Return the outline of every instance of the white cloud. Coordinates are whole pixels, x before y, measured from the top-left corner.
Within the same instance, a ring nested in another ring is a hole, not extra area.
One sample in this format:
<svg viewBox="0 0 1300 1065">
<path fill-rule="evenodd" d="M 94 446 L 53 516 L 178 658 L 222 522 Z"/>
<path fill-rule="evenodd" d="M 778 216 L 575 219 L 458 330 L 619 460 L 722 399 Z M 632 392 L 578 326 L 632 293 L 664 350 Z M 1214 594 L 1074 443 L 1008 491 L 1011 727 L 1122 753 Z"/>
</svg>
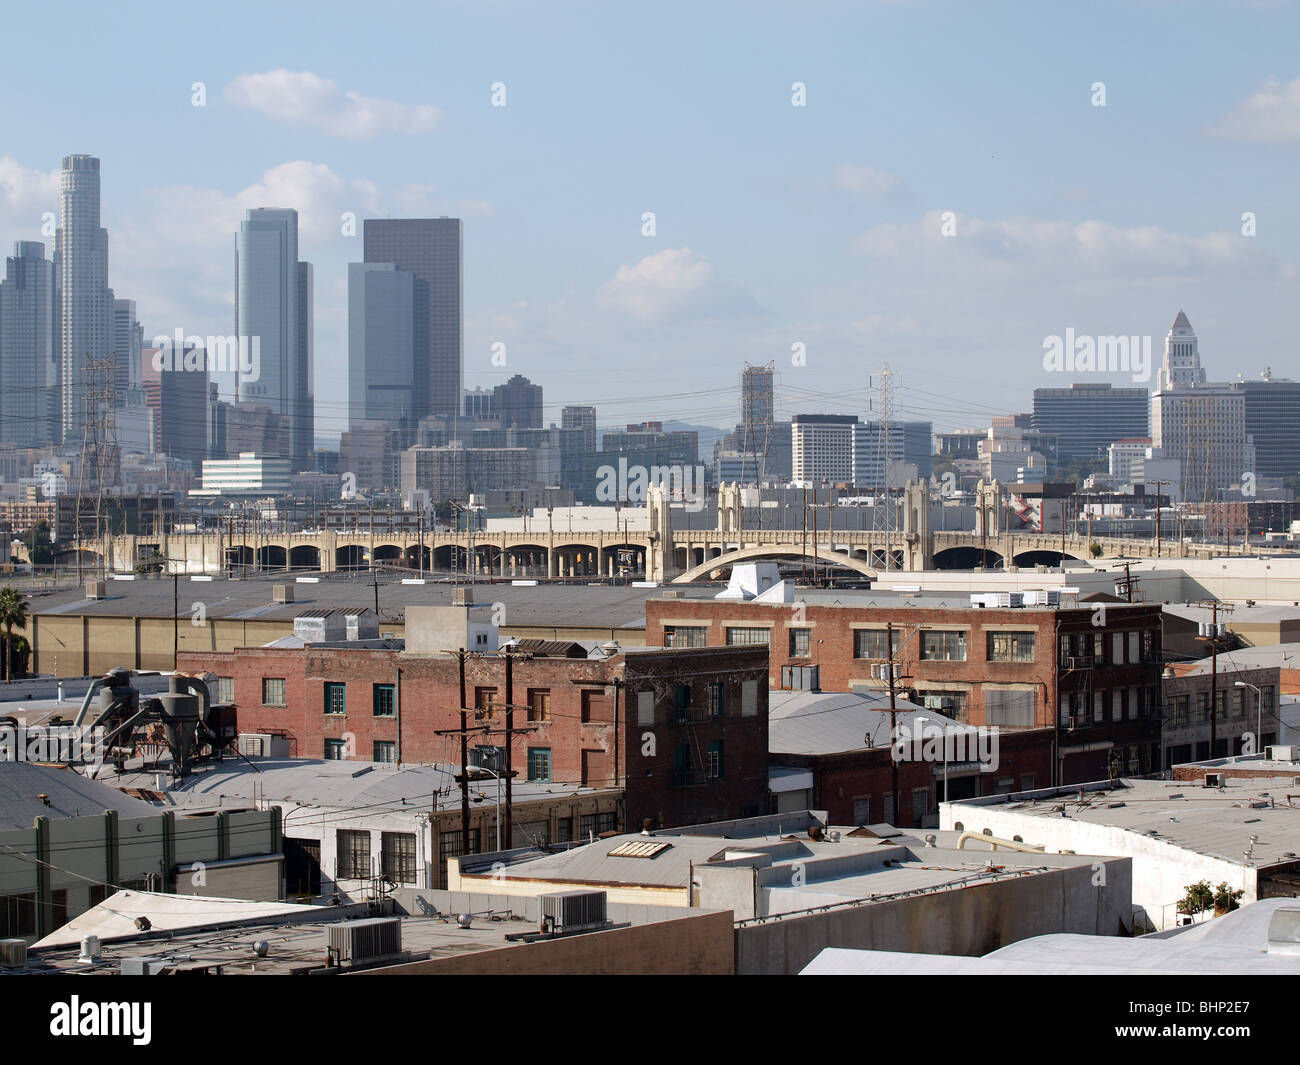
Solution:
<svg viewBox="0 0 1300 1065">
<path fill-rule="evenodd" d="M 240 75 L 225 88 L 225 96 L 233 105 L 259 111 L 281 122 L 312 127 L 333 136 L 355 140 L 370 139 L 382 133 L 424 133 L 435 128 L 440 117 L 439 109 L 429 104 L 409 105 L 395 101 L 366 97 L 352 91 L 344 91 L 334 82 L 308 71 L 294 72 L 282 68 L 268 72 Z"/>
<path fill-rule="evenodd" d="M 834 168 L 832 178 L 835 187 L 844 191 L 870 194 L 879 196 L 889 193 L 897 187 L 899 181 L 895 176 L 868 165 L 861 165 L 849 163 L 839 163 Z"/>
<path fill-rule="evenodd" d="M 1285 85 L 1274 79 L 1270 80 L 1209 129 L 1210 134 L 1221 139 L 1248 142 L 1285 142 L 1300 141 L 1300 76 Z"/>
<path fill-rule="evenodd" d="M 8 156 L 0 156 L 0 235 L 4 240 L 4 249 L 0 255 L 8 254 L 8 248 L 14 239 L 41 240 L 47 245 L 47 255 L 53 251 L 53 237 L 41 235 L 42 217 L 43 212 L 58 212 L 59 202 L 60 177 L 58 169 L 44 172 L 27 167 Z"/>
<path fill-rule="evenodd" d="M 678 249 L 669 248 L 646 256 L 634 264 L 620 266 L 614 278 L 602 286 L 597 294 L 597 306 L 625 314 L 645 323 L 657 323 L 694 318 L 714 318 L 757 313 L 758 308 L 753 298 L 742 282 L 720 279 L 712 264 L 686 247 Z"/>
</svg>

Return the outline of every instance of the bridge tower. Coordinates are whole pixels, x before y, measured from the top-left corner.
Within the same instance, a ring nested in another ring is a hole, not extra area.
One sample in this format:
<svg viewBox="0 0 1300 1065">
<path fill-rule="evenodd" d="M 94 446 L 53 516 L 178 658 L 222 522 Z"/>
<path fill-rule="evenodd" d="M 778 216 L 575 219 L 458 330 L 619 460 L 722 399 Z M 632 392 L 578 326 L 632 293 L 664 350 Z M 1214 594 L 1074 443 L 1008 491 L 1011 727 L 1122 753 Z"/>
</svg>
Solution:
<svg viewBox="0 0 1300 1065">
<path fill-rule="evenodd" d="M 662 583 L 670 580 L 681 572 L 676 564 L 668 486 L 662 483 L 647 486 L 646 500 L 648 523 L 647 536 L 646 579 Z"/>
<path fill-rule="evenodd" d="M 739 483 L 719 484 L 717 509 L 718 513 L 717 531 L 727 533 L 733 532 L 740 533 L 741 510 L 740 495 L 741 489 Z"/>
<path fill-rule="evenodd" d="M 904 568 L 909 571 L 921 571 L 933 568 L 934 544 L 930 520 L 930 503 L 928 482 L 923 480 L 915 484 L 909 480 L 904 488 L 903 511 Z"/>
</svg>

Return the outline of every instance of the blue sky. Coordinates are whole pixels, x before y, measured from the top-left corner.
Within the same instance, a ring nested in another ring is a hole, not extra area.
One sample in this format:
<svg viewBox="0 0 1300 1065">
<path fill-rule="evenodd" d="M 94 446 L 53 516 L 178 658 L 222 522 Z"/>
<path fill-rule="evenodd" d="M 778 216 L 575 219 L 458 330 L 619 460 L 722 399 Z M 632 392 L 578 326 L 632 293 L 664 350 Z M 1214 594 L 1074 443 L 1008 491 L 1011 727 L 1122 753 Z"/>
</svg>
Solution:
<svg viewBox="0 0 1300 1065">
<path fill-rule="evenodd" d="M 1300 376 L 1297 170 L 1300 158 L 1300 23 L 1294 3 L 1181 2 L 918 3 L 518 4 L 514 3 L 86 6 L 59 28 L 59 48 L 10 47 L 0 157 L 0 240 L 39 239 L 40 212 L 57 209 L 57 165 L 65 153 L 100 155 L 116 295 L 137 299 L 147 334 L 233 332 L 233 233 L 247 206 L 298 207 L 301 255 L 316 264 L 318 428 L 342 428 L 346 393 L 346 262 L 361 258 L 360 238 L 340 235 L 340 216 L 453 214 L 465 218 L 466 385 L 488 386 L 517 371 L 544 385 L 549 419 L 566 403 L 595 402 L 601 425 L 659 417 L 728 425 L 738 418 L 737 378 L 744 363 L 776 362 L 782 411 L 868 411 L 869 377 L 887 361 L 896 373 L 900 414 L 932 417 L 938 427 L 986 425 L 989 413 L 1028 409 L 1032 388 L 1078 380 L 1042 370 L 1044 338 L 1062 333 L 1152 335 L 1156 351 L 1180 306 L 1198 330 L 1210 377 Z M 49 17 L 29 5 L 10 12 L 10 43 L 51 41 Z M 193 82 L 206 84 L 207 106 L 190 106 Z M 491 106 L 492 83 L 506 84 L 506 107 Z M 806 84 L 806 107 L 791 106 L 792 83 Z M 496 341 L 508 345 L 505 368 L 490 361 Z M 1092 106 L 1093 83 L 1105 83 L 1106 107 Z M 655 212 L 655 236 L 641 235 L 644 211 Z M 1242 235 L 1242 213 L 1255 213 L 1255 236 Z M 806 365 L 791 364 L 794 343 L 806 345 Z M 954 212 L 954 235 L 941 236 L 944 211 Z"/>
</svg>

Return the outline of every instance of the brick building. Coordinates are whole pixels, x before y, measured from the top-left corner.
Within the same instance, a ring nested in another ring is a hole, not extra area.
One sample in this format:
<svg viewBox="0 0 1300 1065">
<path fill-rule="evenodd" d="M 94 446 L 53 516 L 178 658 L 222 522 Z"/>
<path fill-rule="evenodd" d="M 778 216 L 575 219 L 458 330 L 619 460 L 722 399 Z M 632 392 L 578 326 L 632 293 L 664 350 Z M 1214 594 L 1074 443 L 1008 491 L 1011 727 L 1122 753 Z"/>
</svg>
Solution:
<svg viewBox="0 0 1300 1065">
<path fill-rule="evenodd" d="M 646 601 L 646 643 L 673 647 L 767 645 L 772 688 L 791 687 L 788 667 L 816 667 L 821 691 L 886 688 L 891 656 L 897 687 L 915 702 L 967 724 L 1003 729 L 1052 728 L 1059 764 L 1056 780 L 1041 780 L 1040 785 L 1096 780 L 1115 773 L 1138 774 L 1160 770 L 1161 609 L 1158 604 L 1097 603 L 1080 605 L 977 606 L 957 593 L 923 595 L 801 589 L 799 602 L 659 598 Z"/>
<path fill-rule="evenodd" d="M 620 651 L 600 660 L 489 652 L 465 657 L 463 705 L 457 655 L 336 643 L 327 645 L 246 647 L 229 652 L 182 653 L 179 669 L 216 674 L 219 699 L 237 705 L 239 732 L 284 736 L 291 756 L 389 762 L 459 764 L 459 709 L 467 705 L 470 757 L 491 757 L 522 780 L 625 790 L 620 828 L 637 828 L 646 817 L 663 826 L 764 813 L 767 802 L 767 652 L 763 647 Z M 506 724 L 517 730 L 506 749 Z"/>
</svg>

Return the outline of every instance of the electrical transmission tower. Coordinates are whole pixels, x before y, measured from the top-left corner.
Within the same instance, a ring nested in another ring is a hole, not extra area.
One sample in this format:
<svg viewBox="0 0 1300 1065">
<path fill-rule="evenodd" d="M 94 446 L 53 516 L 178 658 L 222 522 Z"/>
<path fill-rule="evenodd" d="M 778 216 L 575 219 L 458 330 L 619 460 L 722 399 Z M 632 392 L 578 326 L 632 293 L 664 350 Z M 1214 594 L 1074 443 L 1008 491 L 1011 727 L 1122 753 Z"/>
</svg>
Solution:
<svg viewBox="0 0 1300 1065">
<path fill-rule="evenodd" d="M 112 526 L 107 500 L 118 484 L 120 472 L 120 455 L 116 435 L 114 366 L 115 356 L 111 353 L 105 358 L 87 358 L 82 366 L 85 375 L 83 437 L 80 461 L 79 481 L 74 520 L 79 581 L 82 567 L 81 541 L 85 524 L 93 524 L 93 537 L 100 545 L 101 571 L 106 578 L 110 563 Z"/>
</svg>

